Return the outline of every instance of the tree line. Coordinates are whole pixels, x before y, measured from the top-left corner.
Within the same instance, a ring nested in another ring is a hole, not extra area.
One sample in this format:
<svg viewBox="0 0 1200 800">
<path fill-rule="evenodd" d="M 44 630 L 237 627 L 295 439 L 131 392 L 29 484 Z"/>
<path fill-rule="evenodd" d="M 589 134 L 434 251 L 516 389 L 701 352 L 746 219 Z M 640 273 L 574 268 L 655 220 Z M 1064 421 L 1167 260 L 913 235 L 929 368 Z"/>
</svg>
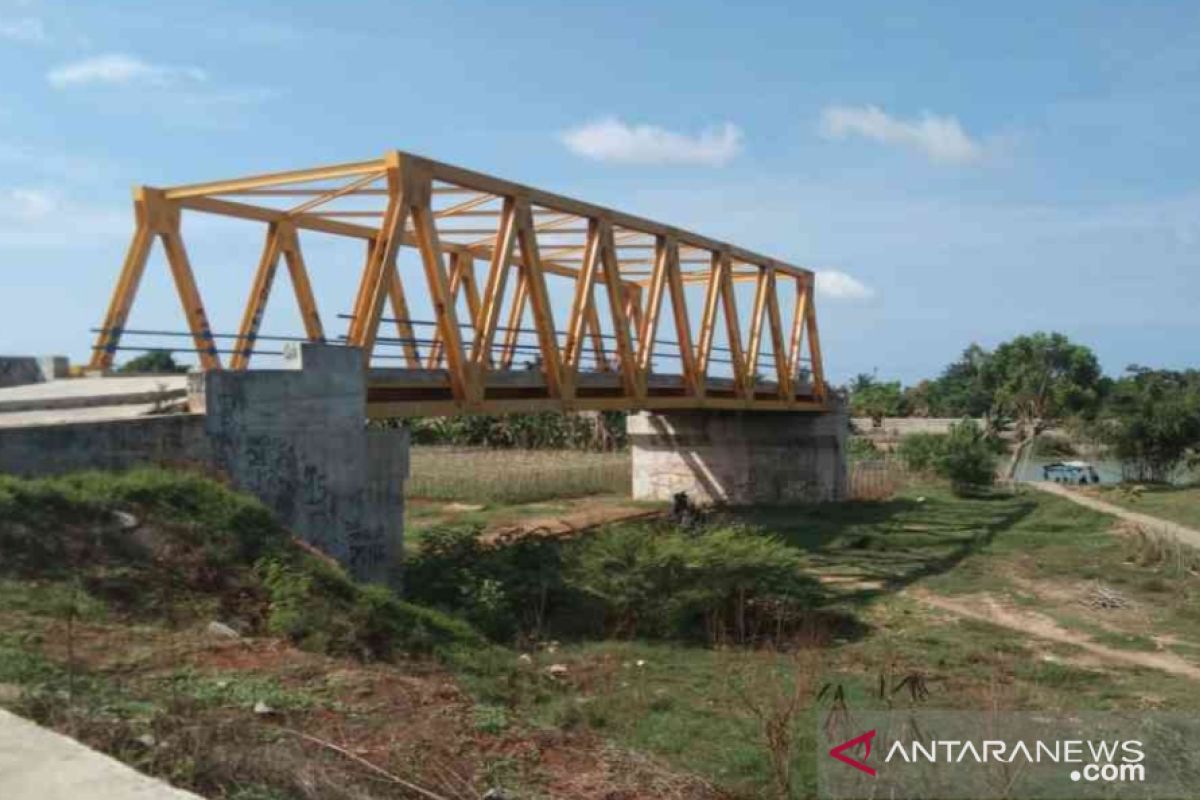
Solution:
<svg viewBox="0 0 1200 800">
<path fill-rule="evenodd" d="M 1093 350 L 1058 333 L 1040 332 L 1016 337 L 990 351 L 973 343 L 937 377 L 906 387 L 861 373 L 847 387 L 852 415 L 880 420 L 885 417 L 979 417 L 990 434 L 1011 428 L 1017 442 L 1009 472 L 1013 471 L 1026 449 L 1048 427 L 1069 421 L 1079 433 L 1110 446 L 1132 479 L 1164 481 L 1182 464 L 1200 465 L 1200 369 L 1169 370 L 1130 365 L 1119 377 L 1104 376 Z"/>
</svg>

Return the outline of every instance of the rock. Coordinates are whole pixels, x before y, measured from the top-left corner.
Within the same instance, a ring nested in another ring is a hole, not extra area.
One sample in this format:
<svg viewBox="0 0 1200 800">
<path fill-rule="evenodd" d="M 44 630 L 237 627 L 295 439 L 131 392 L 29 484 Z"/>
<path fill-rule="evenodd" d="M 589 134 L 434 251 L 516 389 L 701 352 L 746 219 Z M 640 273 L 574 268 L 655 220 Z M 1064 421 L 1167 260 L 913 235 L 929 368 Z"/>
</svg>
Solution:
<svg viewBox="0 0 1200 800">
<path fill-rule="evenodd" d="M 240 633 L 232 627 L 218 621 L 213 620 L 207 625 L 206 630 L 207 634 L 218 638 L 237 639 L 241 638 Z"/>
<path fill-rule="evenodd" d="M 263 701 L 259 700 L 255 704 L 253 708 L 253 712 L 258 715 L 269 715 L 275 713 L 275 711 Z"/>
<path fill-rule="evenodd" d="M 118 510 L 113 510 L 112 515 L 118 526 L 124 530 L 133 530 L 140 526 L 140 522 L 137 517 L 130 513 Z"/>
<path fill-rule="evenodd" d="M 568 672 L 568 668 L 565 664 L 557 663 L 549 665 L 546 669 L 546 672 L 552 677 L 557 678 L 564 677 Z"/>
<path fill-rule="evenodd" d="M 509 795 L 499 788 L 491 788 L 483 795 L 482 800 L 511 800 Z"/>
<path fill-rule="evenodd" d="M 151 748 L 157 745 L 157 741 L 153 735 L 147 733 L 136 737 L 135 741 L 147 748 Z"/>
<path fill-rule="evenodd" d="M 518 660 L 521 664 L 525 665 L 532 664 L 533 660 L 531 655 L 527 653 L 524 653 L 518 656 Z"/>
</svg>

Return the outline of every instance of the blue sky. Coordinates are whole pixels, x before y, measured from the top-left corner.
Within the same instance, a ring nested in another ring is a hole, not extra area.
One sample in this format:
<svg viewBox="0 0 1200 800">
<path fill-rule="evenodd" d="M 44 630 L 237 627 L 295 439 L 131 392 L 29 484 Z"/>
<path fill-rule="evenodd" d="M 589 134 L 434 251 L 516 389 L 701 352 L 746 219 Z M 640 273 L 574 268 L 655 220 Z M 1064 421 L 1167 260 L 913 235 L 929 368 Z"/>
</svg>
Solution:
<svg viewBox="0 0 1200 800">
<path fill-rule="evenodd" d="M 816 269 L 822 274 L 819 310 L 828 371 L 837 382 L 870 371 L 909 382 L 935 373 L 973 340 L 989 346 L 1026 330 L 1057 329 L 1092 346 L 1110 373 L 1132 362 L 1183 368 L 1200 360 L 1200 3 L 660 3 L 315 2 L 0 2 L 0 352 L 87 354 L 131 230 L 129 186 L 166 185 L 380 156 L 395 147 L 661 219 Z M 234 329 L 257 254 L 258 239 L 199 222 L 187 239 L 215 328 Z M 154 261 L 130 324 L 182 327 L 161 261 Z M 308 254 L 317 289 L 355 280 L 361 254 L 331 250 Z"/>
</svg>

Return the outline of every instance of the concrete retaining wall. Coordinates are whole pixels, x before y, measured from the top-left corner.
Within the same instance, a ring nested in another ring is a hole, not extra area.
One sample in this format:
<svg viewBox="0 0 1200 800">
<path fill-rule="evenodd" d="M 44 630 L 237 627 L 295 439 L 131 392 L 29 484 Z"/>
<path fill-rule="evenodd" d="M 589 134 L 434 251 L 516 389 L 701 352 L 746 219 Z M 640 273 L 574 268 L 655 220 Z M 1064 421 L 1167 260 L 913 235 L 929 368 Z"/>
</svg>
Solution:
<svg viewBox="0 0 1200 800">
<path fill-rule="evenodd" d="M 632 452 L 634 499 L 667 500 L 678 492 L 686 492 L 693 501 L 742 505 L 843 500 L 847 493 L 845 442 L 849 425 L 843 409 L 825 414 L 727 411 L 645 412 L 628 417 L 628 430 Z"/>
<path fill-rule="evenodd" d="M 68 377 L 68 358 L 58 356 L 40 357 L 8 356 L 0 356 L 0 388 L 47 382 L 59 378 Z"/>
<path fill-rule="evenodd" d="M 195 373 L 189 376 L 188 406 L 196 413 L 144 417 L 113 421 L 0 428 L 0 471 L 33 477 L 90 469 L 122 469 L 143 464 L 191 466 L 223 473 L 235 487 L 257 495 L 292 532 L 341 561 L 358 581 L 393 582 L 396 578 L 403 537 L 403 487 L 409 471 L 407 430 L 366 430 L 366 379 L 360 349 L 306 343 L 290 355 L 286 369 Z"/>
<path fill-rule="evenodd" d="M 208 466 L 212 460 L 212 450 L 204 428 L 204 416 L 193 414 L 144 417 L 95 423 L 46 425 L 0 429 L 0 472 L 35 477 L 92 469 L 118 470 L 145 463 L 181 466 Z"/>
</svg>

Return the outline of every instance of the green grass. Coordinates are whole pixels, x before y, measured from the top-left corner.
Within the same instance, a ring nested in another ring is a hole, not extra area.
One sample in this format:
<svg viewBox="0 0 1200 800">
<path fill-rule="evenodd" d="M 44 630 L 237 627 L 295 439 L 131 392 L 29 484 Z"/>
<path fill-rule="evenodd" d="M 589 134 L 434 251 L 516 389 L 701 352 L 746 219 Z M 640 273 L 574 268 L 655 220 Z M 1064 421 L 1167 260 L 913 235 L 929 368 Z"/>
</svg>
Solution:
<svg viewBox="0 0 1200 800">
<path fill-rule="evenodd" d="M 1195 529 L 1200 530 L 1200 486 L 1179 487 L 1148 485 L 1135 493 L 1126 487 L 1106 487 L 1100 496 L 1105 500 L 1137 512 L 1163 518 Z"/>
<path fill-rule="evenodd" d="M 825 610 L 838 623 L 830 646 L 821 649 L 809 683 L 840 686 L 851 709 L 914 705 L 906 690 L 878 696 L 880 676 L 889 688 L 917 675 L 931 691 L 924 707 L 943 709 L 1075 709 L 1198 708 L 1194 681 L 1155 670 L 1095 664 L 1095 657 L 1074 646 L 1035 638 L 998 625 L 936 613 L 903 590 L 913 587 L 952 597 L 987 593 L 1046 615 L 1110 648 L 1150 652 L 1159 648 L 1152 636 L 1171 633 L 1192 640 L 1200 623 L 1200 581 L 1191 573 L 1174 574 L 1158 565 L 1139 566 L 1131 541 L 1110 533 L 1112 519 L 1055 497 L 1032 492 L 963 499 L 936 485 L 916 486 L 890 501 L 740 511 L 731 516 L 781 537 L 803 555 L 813 572 L 852 579 L 826 585 Z M 740 680 L 769 688 L 781 670 L 794 669 L 787 656 L 736 648 L 718 650 L 670 642 L 592 641 L 565 644 L 552 653 L 534 653 L 534 664 L 520 669 L 509 663 L 491 679 L 486 669 L 469 683 L 491 703 L 511 704 L 514 716 L 557 728 L 585 727 L 624 746 L 652 753 L 746 798 L 769 794 L 769 766 L 760 723 L 735 685 Z M 1097 581 L 1124 594 L 1147 619 L 1132 630 L 1112 630 L 1086 618 L 1085 609 L 1036 597 L 1017 577 L 1037 585 L 1086 587 Z M 796 797 L 811 796 L 814 787 L 810 732 L 820 707 L 795 723 Z M 555 682 L 542 674 L 549 664 L 565 664 L 566 676 Z M 1172 649 L 1195 654 L 1185 643 Z"/>
</svg>

